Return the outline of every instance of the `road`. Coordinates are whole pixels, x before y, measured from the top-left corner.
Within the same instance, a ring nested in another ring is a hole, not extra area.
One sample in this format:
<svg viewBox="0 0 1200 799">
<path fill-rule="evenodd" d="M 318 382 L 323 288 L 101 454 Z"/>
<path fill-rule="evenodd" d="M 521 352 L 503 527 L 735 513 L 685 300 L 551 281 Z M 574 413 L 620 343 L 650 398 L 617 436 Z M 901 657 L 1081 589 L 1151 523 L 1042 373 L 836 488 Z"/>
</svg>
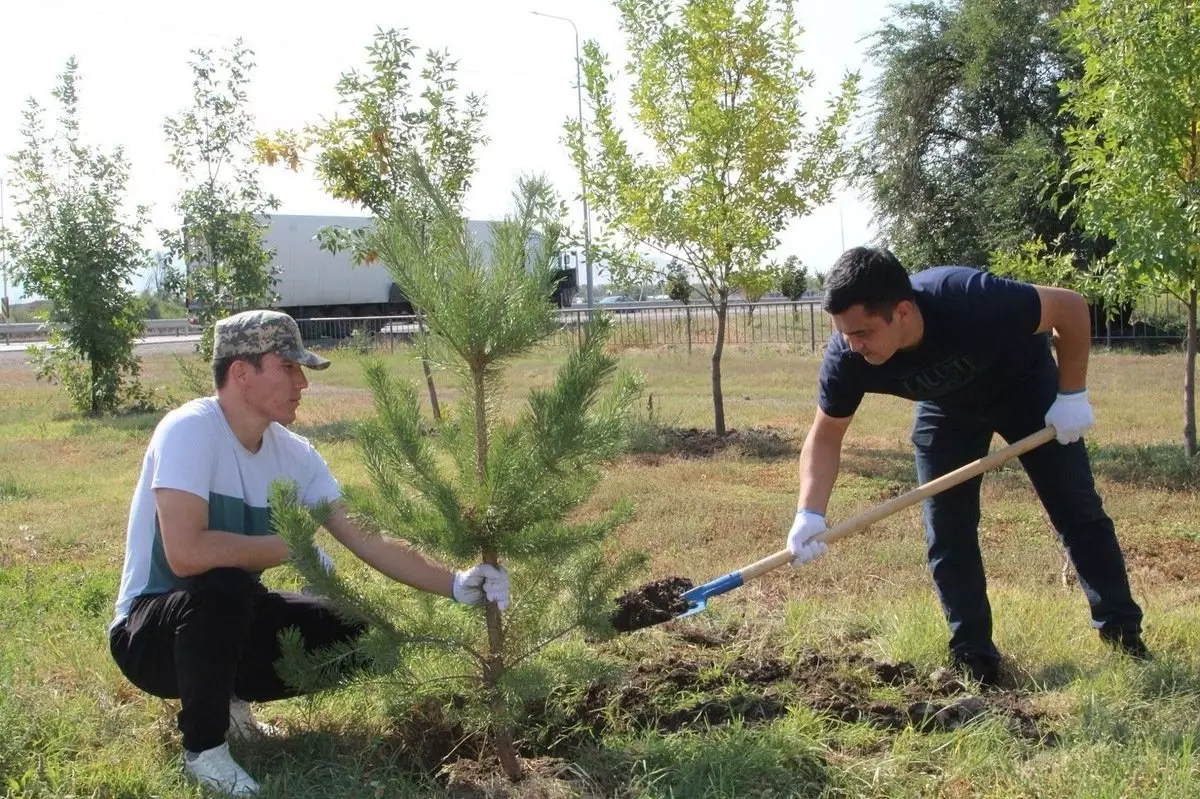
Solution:
<svg viewBox="0 0 1200 799">
<path fill-rule="evenodd" d="M 192 351 L 196 343 L 201 337 L 197 334 L 177 336 L 157 336 L 139 339 L 135 347 L 135 353 L 140 356 L 175 352 L 184 353 Z M 25 348 L 32 344 L 45 345 L 44 341 L 38 342 L 25 342 L 6 344 L 0 343 L 0 363 L 18 363 L 25 360 Z"/>
</svg>

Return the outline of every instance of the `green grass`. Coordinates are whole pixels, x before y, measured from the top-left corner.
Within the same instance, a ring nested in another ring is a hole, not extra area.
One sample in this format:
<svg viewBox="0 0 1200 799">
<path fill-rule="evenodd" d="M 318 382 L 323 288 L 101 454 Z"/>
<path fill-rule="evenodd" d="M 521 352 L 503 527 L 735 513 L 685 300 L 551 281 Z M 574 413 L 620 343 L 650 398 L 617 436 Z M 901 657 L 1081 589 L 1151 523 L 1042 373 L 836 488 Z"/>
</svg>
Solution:
<svg viewBox="0 0 1200 799">
<path fill-rule="evenodd" d="M 1054 742 L 1029 741 L 991 714 L 952 731 L 887 730 L 833 718 L 810 708 L 796 686 L 777 686 L 787 714 L 764 723 L 748 721 L 667 732 L 640 728 L 618 707 L 600 738 L 569 749 L 567 794 L 642 797 L 967 797 L 1184 797 L 1200 795 L 1200 768 L 1193 750 L 1200 730 L 1200 529 L 1199 468 L 1180 454 L 1180 356 L 1094 353 L 1090 383 L 1099 424 L 1090 443 L 1099 487 L 1117 524 L 1156 661 L 1145 666 L 1116 657 L 1101 646 L 1090 626 L 1081 590 L 1063 571 L 1062 553 L 1022 471 L 1008 467 L 985 477 L 982 535 L 998 644 L 1010 659 L 1017 694 L 1038 710 Z M 64 397 L 13 362 L 0 362 L 0 795 L 12 797 L 201 796 L 181 775 L 175 704 L 144 696 L 123 679 L 108 655 L 105 632 L 117 589 L 129 498 L 156 414 L 86 421 L 70 414 Z M 913 507 L 840 544 L 810 568 L 779 570 L 714 601 L 693 626 L 724 641 L 718 648 L 686 643 L 666 628 L 648 629 L 602 645 L 618 666 L 707 652 L 720 664 L 744 656 L 793 658 L 812 650 L 912 662 L 922 674 L 942 665 L 946 632 L 925 566 L 919 510 Z M 645 373 L 655 412 L 643 409 L 638 449 L 609 474 L 585 514 L 628 496 L 638 513 L 615 542 L 651 554 L 649 578 L 674 574 L 705 581 L 781 548 L 795 497 L 795 457 L 772 440 L 702 458 L 677 458 L 664 446 L 661 427 L 712 427 L 707 352 L 625 349 L 623 362 Z M 287 730 L 284 739 L 234 747 L 237 756 L 273 797 L 440 796 L 445 778 L 423 759 L 422 708 L 398 686 L 363 686 L 328 695 L 260 706 L 259 714 Z M 724 369 L 728 425 L 741 430 L 771 426 L 798 444 L 812 415 L 818 359 L 801 346 L 730 347 Z M 830 517 L 844 519 L 915 484 L 908 439 L 911 404 L 869 396 L 851 430 Z M 345 484 L 366 481 L 353 438 L 354 422 L 371 412 L 356 355 L 340 351 L 332 369 L 315 374 L 296 428 L 312 438 Z M 562 353 L 549 349 L 513 364 L 503 407 L 515 411 L 528 387 L 546 385 Z M 703 697 L 753 697 L 755 686 L 725 686 L 715 665 L 692 690 L 654 698 L 670 711 Z M 178 365 L 169 355 L 146 361 L 146 383 L 184 395 Z M 418 363 L 399 351 L 388 360 L 423 389 Z M 462 397 L 449 374 L 437 375 L 443 403 Z M 902 688 L 874 689 L 872 700 L 902 703 Z M 270 579 L 283 586 L 295 577 L 282 571 Z"/>
</svg>

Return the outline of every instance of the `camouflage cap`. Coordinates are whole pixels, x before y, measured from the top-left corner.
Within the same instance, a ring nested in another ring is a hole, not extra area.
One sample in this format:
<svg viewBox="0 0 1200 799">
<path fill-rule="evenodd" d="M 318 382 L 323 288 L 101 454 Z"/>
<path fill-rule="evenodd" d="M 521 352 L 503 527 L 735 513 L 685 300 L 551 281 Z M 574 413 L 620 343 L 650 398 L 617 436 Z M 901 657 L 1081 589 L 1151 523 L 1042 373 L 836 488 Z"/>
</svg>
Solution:
<svg viewBox="0 0 1200 799">
<path fill-rule="evenodd" d="M 325 369 L 330 365 L 330 361 L 307 350 L 304 346 L 298 325 L 293 318 L 281 312 L 269 310 L 249 310 L 218 320 L 214 328 L 213 361 L 231 357 L 276 353 L 287 360 L 299 363 L 313 369 Z"/>
</svg>

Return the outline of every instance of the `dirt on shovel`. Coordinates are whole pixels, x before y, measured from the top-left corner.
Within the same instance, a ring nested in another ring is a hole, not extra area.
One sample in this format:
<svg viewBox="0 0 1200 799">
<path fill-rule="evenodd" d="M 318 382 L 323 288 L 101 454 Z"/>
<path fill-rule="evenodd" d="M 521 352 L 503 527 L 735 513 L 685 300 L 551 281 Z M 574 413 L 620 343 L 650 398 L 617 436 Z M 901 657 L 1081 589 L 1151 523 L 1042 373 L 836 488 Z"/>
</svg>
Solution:
<svg viewBox="0 0 1200 799">
<path fill-rule="evenodd" d="M 668 577 L 648 583 L 616 598 L 617 610 L 611 618 L 612 626 L 620 633 L 629 632 L 662 623 L 670 620 L 687 611 L 690 607 L 688 601 L 681 598 L 684 593 L 694 587 L 691 581 L 682 577 Z"/>
</svg>

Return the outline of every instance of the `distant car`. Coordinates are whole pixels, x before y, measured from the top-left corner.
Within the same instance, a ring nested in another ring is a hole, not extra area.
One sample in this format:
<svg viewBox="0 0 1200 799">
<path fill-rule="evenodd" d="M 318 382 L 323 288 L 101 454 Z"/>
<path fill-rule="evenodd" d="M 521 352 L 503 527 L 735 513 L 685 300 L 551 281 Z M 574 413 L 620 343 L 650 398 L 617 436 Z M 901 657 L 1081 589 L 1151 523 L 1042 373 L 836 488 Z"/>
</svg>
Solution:
<svg viewBox="0 0 1200 799">
<path fill-rule="evenodd" d="M 595 304 L 607 310 L 610 310 L 616 313 L 632 313 L 635 309 L 627 307 L 621 307 L 628 303 L 635 301 L 630 298 L 623 295 L 612 295 L 601 299 Z"/>
</svg>

